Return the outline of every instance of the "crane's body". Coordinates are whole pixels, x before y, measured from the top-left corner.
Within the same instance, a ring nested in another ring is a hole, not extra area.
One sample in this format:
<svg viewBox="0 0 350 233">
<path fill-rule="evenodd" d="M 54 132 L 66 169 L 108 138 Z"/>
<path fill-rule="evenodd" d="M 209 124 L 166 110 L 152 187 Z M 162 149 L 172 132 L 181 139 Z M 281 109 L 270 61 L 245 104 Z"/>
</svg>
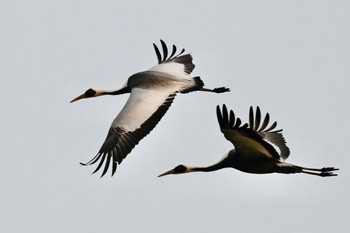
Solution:
<svg viewBox="0 0 350 233">
<path fill-rule="evenodd" d="M 289 149 L 281 132 L 283 130 L 274 130 L 278 122 L 274 122 L 271 126 L 267 128 L 271 116 L 267 113 L 261 125 L 261 113 L 258 106 L 255 115 L 251 106 L 249 116 L 249 124 L 245 124 L 241 126 L 241 121 L 238 117 L 237 120 L 232 110 L 229 112 L 224 104 L 222 111 L 217 106 L 217 116 L 221 131 L 227 139 L 234 145 L 234 149 L 227 152 L 222 160 L 215 164 L 207 167 L 188 167 L 183 165 L 179 165 L 173 169 L 160 175 L 161 176 L 172 174 L 179 174 L 191 172 L 210 172 L 225 168 L 234 168 L 243 172 L 257 174 L 280 173 L 288 174 L 295 173 L 303 173 L 320 176 L 337 176 L 332 172 L 339 169 L 331 167 L 325 167 L 320 169 L 303 167 L 298 166 L 284 162 L 288 157 L 290 153 Z"/>
<path fill-rule="evenodd" d="M 168 48 L 161 39 L 163 57 L 155 43 L 154 47 L 158 60 L 159 64 L 145 71 L 136 73 L 128 78 L 127 82 L 120 89 L 111 91 L 99 90 L 90 88 L 86 92 L 72 100 L 72 102 L 85 98 L 95 97 L 105 95 L 117 95 L 131 93 L 125 105 L 112 123 L 104 143 L 95 157 L 87 163 L 80 163 L 83 165 L 91 165 L 99 161 L 98 165 L 93 173 L 97 172 L 104 164 L 104 168 L 101 177 L 105 175 L 111 163 L 112 165 L 112 176 L 116 171 L 117 167 L 138 143 L 144 137 L 154 128 L 166 112 L 172 103 L 177 93 L 186 93 L 194 91 L 205 91 L 217 93 L 227 92 L 230 89 L 223 87 L 211 89 L 203 88 L 204 84 L 200 77 L 191 77 L 190 74 L 193 70 L 195 66 L 192 62 L 192 56 L 189 54 L 182 55 L 185 50 L 176 55 L 176 46 L 173 45 L 171 54 L 168 57 Z"/>
</svg>

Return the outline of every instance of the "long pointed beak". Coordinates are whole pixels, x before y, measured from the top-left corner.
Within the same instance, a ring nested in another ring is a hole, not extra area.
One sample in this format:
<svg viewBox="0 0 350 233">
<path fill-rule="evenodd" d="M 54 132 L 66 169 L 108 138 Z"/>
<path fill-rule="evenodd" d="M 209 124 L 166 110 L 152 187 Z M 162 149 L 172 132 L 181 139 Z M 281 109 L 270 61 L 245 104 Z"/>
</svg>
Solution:
<svg viewBox="0 0 350 233">
<path fill-rule="evenodd" d="M 88 97 L 85 95 L 85 93 L 77 97 L 70 101 L 70 103 L 72 103 L 78 100 L 83 99 Z"/>
<path fill-rule="evenodd" d="M 171 174 L 175 174 L 175 169 L 171 169 L 173 170 L 170 170 L 166 172 L 159 175 L 158 177 L 160 177 Z"/>
</svg>

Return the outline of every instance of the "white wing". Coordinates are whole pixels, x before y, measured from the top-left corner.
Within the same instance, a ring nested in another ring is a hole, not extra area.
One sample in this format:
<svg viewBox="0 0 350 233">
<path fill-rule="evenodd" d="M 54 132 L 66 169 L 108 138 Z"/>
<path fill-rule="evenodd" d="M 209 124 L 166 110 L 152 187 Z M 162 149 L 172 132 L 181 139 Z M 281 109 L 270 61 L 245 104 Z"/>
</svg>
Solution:
<svg viewBox="0 0 350 233">
<path fill-rule="evenodd" d="M 100 161 L 94 173 L 98 171 L 102 166 L 105 163 L 101 177 L 106 173 L 112 160 L 112 176 L 115 172 L 117 167 L 117 163 L 120 164 L 124 158 L 128 155 L 138 142 L 150 132 L 157 124 L 166 112 L 172 103 L 176 95 L 174 90 L 153 90 L 138 88 L 133 88 L 131 94 L 127 102 L 121 111 L 114 120 L 110 128 L 104 143 L 96 156 L 92 160 L 87 163 L 81 165 L 90 165 L 95 163 L 100 160 Z"/>
<path fill-rule="evenodd" d="M 117 128 L 118 127 L 122 128 L 127 131 L 134 131 L 137 129 L 158 110 L 159 107 L 164 104 L 171 94 L 174 94 L 176 90 L 152 89 L 132 88 L 131 94 L 126 103 L 121 111 L 117 116 L 112 123 L 111 127 Z"/>
<path fill-rule="evenodd" d="M 135 146 L 144 137 L 154 128 L 169 108 L 177 92 L 186 93 L 201 89 L 204 84 L 199 77 L 191 78 L 189 75 L 195 67 L 192 61 L 192 56 L 189 54 L 182 55 L 185 51 L 183 48 L 180 53 L 176 55 L 176 46 L 173 45 L 171 54 L 169 56 L 167 47 L 161 39 L 163 53 L 161 54 L 157 46 L 154 43 L 154 47 L 158 60 L 158 65 L 155 66 L 144 72 L 140 72 L 135 74 L 128 79 L 128 87 L 131 88 L 131 94 L 124 107 L 112 123 L 106 139 L 98 153 L 92 160 L 87 163 L 81 165 L 90 165 L 100 161 L 94 173 L 98 171 L 102 166 L 105 163 L 101 177 L 106 173 L 112 160 L 112 176 L 115 172 L 117 167 Z"/>
</svg>

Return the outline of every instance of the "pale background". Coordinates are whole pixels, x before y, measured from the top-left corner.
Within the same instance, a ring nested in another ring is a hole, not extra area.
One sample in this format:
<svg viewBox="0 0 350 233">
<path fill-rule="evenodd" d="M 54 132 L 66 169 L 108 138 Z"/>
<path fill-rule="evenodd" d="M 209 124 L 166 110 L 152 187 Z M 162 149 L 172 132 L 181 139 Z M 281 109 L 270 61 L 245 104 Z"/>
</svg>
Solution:
<svg viewBox="0 0 350 233">
<path fill-rule="evenodd" d="M 349 1 L 279 1 L 100 1 L 84 0 L 38 1 L 13 0 L 0 2 L 0 94 L 1 118 L 0 232 L 18 232 L 83 233 L 108 232 L 285 232 L 349 232 L 349 164 L 349 125 L 350 53 Z M 232 91 L 226 94 L 194 93 L 179 96 L 160 123 L 132 152 L 122 164 L 113 178 L 108 174 L 101 180 L 98 175 L 90 175 L 94 167 L 80 167 L 79 162 L 87 162 L 95 155 L 104 140 L 111 122 L 124 104 L 129 95 L 113 97 L 109 96 L 69 104 L 70 100 L 91 87 L 118 89 L 132 73 L 147 69 L 158 62 L 151 43 L 158 43 L 161 38 L 169 45 L 174 44 L 193 54 L 196 67 L 192 75 L 200 75 L 208 87 L 229 86 Z M 259 105 L 264 113 L 268 111 L 281 128 L 292 152 L 288 162 L 311 167 L 334 166 L 341 168 L 338 177 L 324 178 L 300 174 L 251 175 L 228 169 L 207 174 L 203 173 L 156 178 L 159 174 L 180 164 L 204 166 L 217 162 L 232 146 L 221 134 L 216 120 L 215 107 L 223 102 L 246 122 L 250 105 Z"/>
</svg>

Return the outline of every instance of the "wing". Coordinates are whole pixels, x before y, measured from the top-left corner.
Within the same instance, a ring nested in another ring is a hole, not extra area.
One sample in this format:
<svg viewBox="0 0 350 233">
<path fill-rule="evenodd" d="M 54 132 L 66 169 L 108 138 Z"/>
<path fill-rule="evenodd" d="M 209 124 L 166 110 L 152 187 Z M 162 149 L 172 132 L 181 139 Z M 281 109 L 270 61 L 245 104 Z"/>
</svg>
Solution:
<svg viewBox="0 0 350 233">
<path fill-rule="evenodd" d="M 91 165 L 99 161 L 98 165 L 93 173 L 97 172 L 104 164 L 104 168 L 101 177 L 105 175 L 109 168 L 112 162 L 112 177 L 117 170 L 117 164 L 120 164 L 123 160 L 139 142 L 143 138 L 154 128 L 166 112 L 172 103 L 175 97 L 175 93 L 171 90 L 153 90 L 138 88 L 133 88 L 130 96 L 127 102 L 121 111 L 114 120 L 110 128 L 104 143 L 95 157 L 90 161 L 81 165 Z"/>
<path fill-rule="evenodd" d="M 267 128 L 270 118 L 268 112 L 261 124 L 261 114 L 260 109 L 258 106 L 254 117 L 253 107 L 250 107 L 249 116 L 249 124 L 245 123 L 242 127 L 240 118 L 236 119 L 232 109 L 229 114 L 226 107 L 224 104 L 221 112 L 219 105 L 217 108 L 217 116 L 220 127 L 226 139 L 232 142 L 238 153 L 256 157 L 257 156 L 262 156 L 270 158 L 281 159 L 279 158 L 286 159 L 290 153 L 282 134 L 280 132 L 283 130 L 274 130 L 278 122 L 274 122 L 271 126 Z"/>
<path fill-rule="evenodd" d="M 176 56 L 177 49 L 175 45 L 172 46 L 172 51 L 170 55 L 168 57 L 168 49 L 164 41 L 160 40 L 163 52 L 163 56 L 162 56 L 160 51 L 157 46 L 153 44 L 158 60 L 158 65 L 155 66 L 149 69 L 151 71 L 156 71 L 160 72 L 169 73 L 173 75 L 182 76 L 188 76 L 193 70 L 195 66 L 192 62 L 193 58 L 190 54 L 181 55 L 185 52 L 185 49 L 182 49 Z"/>
</svg>

